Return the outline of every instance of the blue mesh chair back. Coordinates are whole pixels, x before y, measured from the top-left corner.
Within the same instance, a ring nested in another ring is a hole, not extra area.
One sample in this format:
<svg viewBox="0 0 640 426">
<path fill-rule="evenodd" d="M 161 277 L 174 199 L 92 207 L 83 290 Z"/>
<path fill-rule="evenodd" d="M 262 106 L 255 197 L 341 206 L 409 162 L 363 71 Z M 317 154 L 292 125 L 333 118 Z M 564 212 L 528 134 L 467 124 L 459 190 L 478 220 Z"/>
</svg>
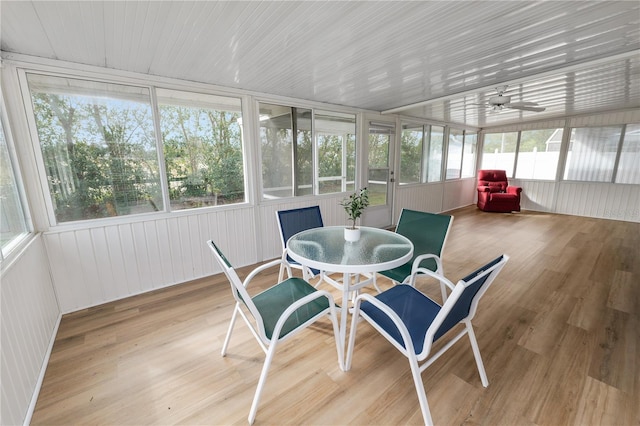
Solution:
<svg viewBox="0 0 640 426">
<path fill-rule="evenodd" d="M 295 209 L 276 211 L 283 250 L 286 248 L 286 243 L 292 236 L 302 231 L 319 227 L 323 227 L 323 221 L 319 205 L 310 207 L 298 208 Z M 287 261 L 291 264 L 299 264 L 287 256 Z M 320 271 L 312 270 L 315 276 Z"/>
</svg>

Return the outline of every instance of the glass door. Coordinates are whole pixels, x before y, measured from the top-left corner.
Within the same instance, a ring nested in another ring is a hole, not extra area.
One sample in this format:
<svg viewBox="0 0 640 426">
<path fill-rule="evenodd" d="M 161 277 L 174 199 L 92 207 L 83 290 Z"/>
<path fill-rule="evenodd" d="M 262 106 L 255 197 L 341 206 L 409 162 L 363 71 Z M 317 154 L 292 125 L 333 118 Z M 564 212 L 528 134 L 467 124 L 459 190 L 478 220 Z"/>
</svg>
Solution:
<svg viewBox="0 0 640 426">
<path fill-rule="evenodd" d="M 367 186 L 369 190 L 370 205 L 366 214 L 366 226 L 385 227 L 392 224 L 392 212 L 394 181 L 393 159 L 395 136 L 395 123 L 369 122 L 368 137 L 368 153 Z"/>
</svg>

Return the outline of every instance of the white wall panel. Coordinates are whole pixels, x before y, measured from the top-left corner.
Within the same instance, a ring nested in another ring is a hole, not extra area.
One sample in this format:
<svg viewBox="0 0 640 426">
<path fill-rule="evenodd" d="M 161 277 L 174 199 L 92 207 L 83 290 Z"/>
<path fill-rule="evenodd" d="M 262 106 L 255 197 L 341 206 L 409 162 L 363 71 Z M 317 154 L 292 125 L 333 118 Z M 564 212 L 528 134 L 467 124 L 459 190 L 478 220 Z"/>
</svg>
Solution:
<svg viewBox="0 0 640 426">
<path fill-rule="evenodd" d="M 31 401 L 37 386 L 39 377 L 43 374 L 44 362 L 54 337 L 55 328 L 60 317 L 60 311 L 58 307 L 48 267 L 49 262 L 45 252 L 42 237 L 37 235 L 16 260 L 3 270 L 0 288 L 0 353 L 1 397 L 0 424 L 5 425 L 23 424 L 27 415 Z"/>
<path fill-rule="evenodd" d="M 469 179 L 464 179 L 445 182 L 443 203 L 442 207 L 442 211 L 446 211 L 469 205 L 474 203 L 474 199 L 476 188 L 477 187 L 475 178 L 471 178 Z"/>
<path fill-rule="evenodd" d="M 425 211 L 436 213 L 443 211 L 444 183 L 432 183 L 428 184 L 401 186 L 396 189 L 396 196 L 394 210 L 394 218 L 393 223 L 396 224 L 403 208 Z"/>
<path fill-rule="evenodd" d="M 553 211 L 554 205 L 554 195 L 556 188 L 556 181 L 522 180 L 512 179 L 510 185 L 519 186 L 523 188 L 521 196 L 521 208 L 525 210 L 531 210 L 543 212 L 549 212 Z"/>
<path fill-rule="evenodd" d="M 61 312 L 65 313 L 209 275 L 217 271 L 205 242 L 211 238 L 215 239 L 236 267 L 258 262 L 253 208 L 243 206 L 235 209 L 224 209 L 214 212 L 195 212 L 157 219 L 153 219 L 127 224 L 105 225 L 82 230 L 51 231 L 45 234 L 45 241 L 51 256 L 53 282 L 58 293 Z"/>
<path fill-rule="evenodd" d="M 566 214 L 636 222 L 640 222 L 640 185 L 618 185 L 602 183 L 559 183 L 558 199 L 555 212 Z"/>
</svg>

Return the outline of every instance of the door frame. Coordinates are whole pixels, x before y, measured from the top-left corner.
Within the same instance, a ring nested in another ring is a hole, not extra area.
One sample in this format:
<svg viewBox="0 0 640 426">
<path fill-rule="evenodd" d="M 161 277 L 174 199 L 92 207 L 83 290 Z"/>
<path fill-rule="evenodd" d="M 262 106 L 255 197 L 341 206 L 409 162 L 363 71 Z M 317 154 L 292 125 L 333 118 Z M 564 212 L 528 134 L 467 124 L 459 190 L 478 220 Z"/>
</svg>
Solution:
<svg viewBox="0 0 640 426">
<path fill-rule="evenodd" d="M 391 117 L 372 114 L 362 114 L 359 127 L 360 133 L 358 140 L 357 155 L 358 163 L 357 167 L 358 171 L 358 176 L 359 188 L 367 185 L 368 180 L 369 130 L 371 122 L 392 126 L 394 130 L 391 134 L 389 146 L 388 160 L 389 174 L 387 180 L 387 204 L 379 206 L 369 206 L 362 215 L 361 224 L 365 226 L 384 228 L 394 225 L 394 204 L 397 178 L 396 177 L 396 157 L 398 141 L 398 121 L 396 117 Z"/>
</svg>

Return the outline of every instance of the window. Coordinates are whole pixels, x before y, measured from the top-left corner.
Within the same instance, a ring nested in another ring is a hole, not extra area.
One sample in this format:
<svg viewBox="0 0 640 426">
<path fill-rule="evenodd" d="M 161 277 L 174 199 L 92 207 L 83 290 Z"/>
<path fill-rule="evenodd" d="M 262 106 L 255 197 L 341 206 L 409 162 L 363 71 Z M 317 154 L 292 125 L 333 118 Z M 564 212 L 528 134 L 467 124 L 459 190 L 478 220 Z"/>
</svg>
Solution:
<svg viewBox="0 0 640 426">
<path fill-rule="evenodd" d="M 3 107 L 0 123 L 0 231 L 1 259 L 6 258 L 8 254 L 16 245 L 20 241 L 29 234 L 29 227 L 26 218 L 26 213 L 22 202 L 20 189 L 17 180 L 17 175 L 13 160 L 9 150 L 7 140 L 9 136 L 8 127 L 5 131 L 4 120 L 4 109 Z"/>
<path fill-rule="evenodd" d="M 464 140 L 464 134 L 463 130 L 450 128 L 449 135 L 449 139 L 447 151 L 447 159 L 446 180 L 460 178 L 461 174 L 462 153 Z"/>
<path fill-rule="evenodd" d="M 429 125 L 428 140 L 426 182 L 437 182 L 442 180 L 443 149 L 444 149 L 444 126 L 439 126 Z"/>
<path fill-rule="evenodd" d="M 620 157 L 615 180 L 616 183 L 635 184 L 640 184 L 640 124 L 630 124 L 626 126 L 623 143 L 621 148 Z"/>
<path fill-rule="evenodd" d="M 511 132 L 507 133 L 485 133 L 484 140 L 482 162 L 482 169 L 494 169 L 505 170 L 508 177 L 512 177 L 514 168 L 518 138 L 518 132 Z"/>
<path fill-rule="evenodd" d="M 401 155 L 400 160 L 400 185 L 415 183 L 437 182 L 442 180 L 442 160 L 444 133 L 444 127 L 442 126 L 417 124 L 413 123 L 403 123 L 402 128 Z"/>
<path fill-rule="evenodd" d="M 355 172 L 356 115 L 325 111 L 307 109 L 271 104 L 259 103 L 263 197 L 267 199 L 300 196 L 348 191 L 354 189 Z"/>
<path fill-rule="evenodd" d="M 568 152 L 564 176 L 565 180 L 612 182 L 614 167 L 622 130 L 622 126 L 611 126 L 613 127 L 576 128 L 572 129 L 570 146 Z"/>
<path fill-rule="evenodd" d="M 392 123 L 379 122 L 381 123 L 369 122 L 368 147 L 368 173 L 367 186 L 369 190 L 370 206 L 379 206 L 387 204 L 388 200 L 389 182 L 391 177 L 390 158 L 390 153 L 389 149 L 393 144 L 395 136 L 395 125 Z"/>
<path fill-rule="evenodd" d="M 56 223 L 160 211 L 164 209 L 160 178 L 156 137 L 153 123 L 149 89 L 141 87 L 32 74 L 27 74 L 33 109 L 45 174 Z"/>
<path fill-rule="evenodd" d="M 403 124 L 402 127 L 400 164 L 400 185 L 404 184 L 417 183 L 421 182 L 421 178 L 422 172 L 421 168 L 423 155 L 424 126 L 420 124 Z"/>
<path fill-rule="evenodd" d="M 260 103 L 259 107 L 260 131 L 262 157 L 263 197 L 268 198 L 279 198 L 312 194 L 313 161 L 312 157 L 311 110 L 307 109 Z"/>
<path fill-rule="evenodd" d="M 563 129 L 541 129 L 521 132 L 516 171 L 516 178 L 526 179 L 555 180 L 559 158 L 561 141 L 563 136 Z"/>
<path fill-rule="evenodd" d="M 462 178 L 474 177 L 475 175 L 476 158 L 477 150 L 477 134 L 465 131 L 464 140 L 464 145 L 462 163 Z"/>
<path fill-rule="evenodd" d="M 318 170 L 317 189 L 316 193 L 320 194 L 342 192 L 355 190 L 355 171 L 356 125 L 356 118 L 354 114 L 348 114 L 325 111 L 314 111 L 314 127 L 316 134 L 318 154 L 316 157 L 318 161 L 317 170 Z"/>
<path fill-rule="evenodd" d="M 161 89 L 157 89 L 165 166 L 167 176 L 171 209 L 176 210 L 244 202 L 244 172 L 241 121 L 241 99 Z"/>
</svg>

